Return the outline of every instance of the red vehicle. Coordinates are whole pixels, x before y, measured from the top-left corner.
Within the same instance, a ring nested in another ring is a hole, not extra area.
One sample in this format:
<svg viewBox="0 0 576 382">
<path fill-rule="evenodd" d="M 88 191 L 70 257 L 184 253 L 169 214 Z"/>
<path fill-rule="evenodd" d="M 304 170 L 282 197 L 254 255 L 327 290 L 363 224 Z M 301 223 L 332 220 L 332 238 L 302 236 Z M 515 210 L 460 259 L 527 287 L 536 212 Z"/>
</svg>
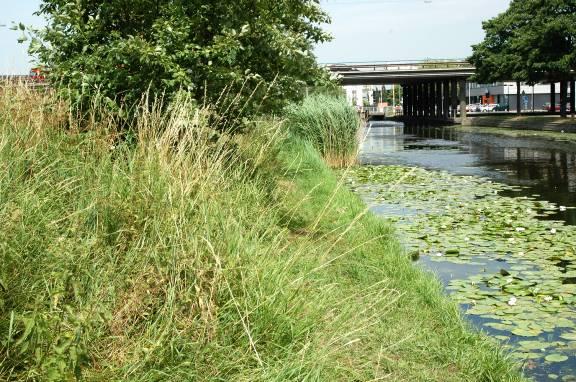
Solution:
<svg viewBox="0 0 576 382">
<path fill-rule="evenodd" d="M 45 75 L 45 71 L 44 69 L 40 67 L 35 67 L 37 68 L 32 68 L 29 74 L 29 77 L 30 81 L 40 83 L 45 81 L 46 79 Z"/>
<path fill-rule="evenodd" d="M 546 103 L 543 105 L 543 109 L 546 111 L 552 111 L 552 109 L 551 105 L 550 103 Z M 553 111 L 558 112 L 560 112 L 560 104 L 555 104 L 554 110 Z M 568 103 L 566 107 L 566 110 L 569 112 L 571 109 L 571 105 Z"/>
</svg>

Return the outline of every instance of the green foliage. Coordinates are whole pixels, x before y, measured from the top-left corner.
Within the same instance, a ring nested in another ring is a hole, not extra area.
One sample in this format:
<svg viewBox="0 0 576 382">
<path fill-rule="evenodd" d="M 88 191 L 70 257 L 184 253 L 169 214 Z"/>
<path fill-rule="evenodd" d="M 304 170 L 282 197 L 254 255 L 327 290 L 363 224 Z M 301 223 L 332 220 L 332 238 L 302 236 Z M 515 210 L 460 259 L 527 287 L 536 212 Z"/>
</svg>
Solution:
<svg viewBox="0 0 576 382">
<path fill-rule="evenodd" d="M 142 94 L 149 92 L 152 96 L 165 95 L 170 99 L 179 89 L 188 91 L 202 103 L 218 105 L 217 99 L 229 97 L 236 110 L 245 114 L 278 110 L 289 101 L 299 99 L 305 90 L 305 85 L 324 81 L 328 78 L 317 65 L 312 50 L 313 44 L 329 40 L 329 36 L 319 27 L 330 20 L 320 7 L 317 0 L 241 0 L 232 2 L 197 0 L 184 1 L 162 0 L 78 0 L 43 0 L 39 13 L 49 19 L 47 28 L 37 32 L 30 49 L 47 68 L 52 81 L 68 93 L 71 99 L 82 105 L 88 104 L 95 93 L 110 99 L 110 105 L 133 105 L 141 101 Z"/>
<path fill-rule="evenodd" d="M 287 110 L 287 124 L 292 133 L 312 143 L 330 165 L 336 167 L 343 167 L 355 162 L 358 144 L 358 130 L 360 123 L 358 113 L 349 105 L 344 97 L 319 94 L 314 94 L 304 99 L 303 103 L 290 106 Z"/>
<path fill-rule="evenodd" d="M 519 375 L 494 344 L 466 329 L 455 306 L 443 297 L 440 283 L 410 262 L 398 243 L 390 224 L 368 213 L 365 205 L 343 187 L 344 181 L 329 170 L 311 144 L 291 135 L 286 140 L 278 123 L 265 119 L 251 133 L 214 138 L 209 122 L 212 110 L 197 109 L 183 96 L 166 108 L 140 108 L 132 130 L 139 134 L 134 145 L 118 141 L 114 123 L 104 116 L 79 131 L 66 103 L 59 106 L 50 96 L 3 86 L 0 93 L 0 365 L 0 380 L 73 381 L 312 381 L 520 381 Z"/>
<path fill-rule="evenodd" d="M 483 24 L 486 36 L 483 42 L 473 46 L 473 54 L 469 59 L 477 68 L 476 79 L 481 82 L 491 82 L 510 79 L 532 83 L 543 80 L 567 80 L 574 75 L 570 72 L 576 69 L 576 4 L 571 0 L 554 0 L 550 1 L 534 0 L 513 0 L 508 10 Z"/>
</svg>

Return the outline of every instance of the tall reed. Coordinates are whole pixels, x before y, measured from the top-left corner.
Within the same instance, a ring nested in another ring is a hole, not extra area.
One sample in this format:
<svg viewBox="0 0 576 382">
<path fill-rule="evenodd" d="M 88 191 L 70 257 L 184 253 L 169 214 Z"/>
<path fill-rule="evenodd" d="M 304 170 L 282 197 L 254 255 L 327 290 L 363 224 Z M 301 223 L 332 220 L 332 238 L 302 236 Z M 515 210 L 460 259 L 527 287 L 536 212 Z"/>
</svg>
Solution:
<svg viewBox="0 0 576 382">
<path fill-rule="evenodd" d="M 333 96 L 321 94 L 315 94 L 308 97 L 300 104 L 289 107 L 287 111 L 287 123 L 290 130 L 295 134 L 312 143 L 317 150 L 321 153 L 328 165 L 335 168 L 346 167 L 356 162 L 358 147 L 358 132 L 360 121 L 358 114 L 346 101 L 344 97 Z"/>
</svg>

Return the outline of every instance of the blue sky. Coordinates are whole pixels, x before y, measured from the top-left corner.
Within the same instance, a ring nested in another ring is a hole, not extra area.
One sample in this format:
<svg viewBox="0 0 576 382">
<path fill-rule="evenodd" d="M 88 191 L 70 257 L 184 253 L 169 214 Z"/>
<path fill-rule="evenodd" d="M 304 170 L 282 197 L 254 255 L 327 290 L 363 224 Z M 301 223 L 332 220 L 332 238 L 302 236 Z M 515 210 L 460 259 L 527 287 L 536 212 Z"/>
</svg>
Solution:
<svg viewBox="0 0 576 382">
<path fill-rule="evenodd" d="M 508 7 L 511 0 L 321 0 L 322 7 L 332 16 L 332 24 L 326 28 L 335 38 L 332 42 L 317 47 L 316 54 L 321 63 L 422 59 L 429 58 L 465 58 L 471 53 L 470 45 L 481 41 L 483 37 L 481 22 L 497 15 Z M 5 27 L 0 27 L 0 74 L 27 73 L 32 66 L 24 45 L 16 43 L 20 33 L 12 31 Z M 32 15 L 39 7 L 40 0 L 20 0 L 11 2 L 10 6 L 4 6 L 0 15 L 0 23 L 9 26 L 12 21 L 21 22 L 27 25 L 41 25 L 43 20 Z"/>
<path fill-rule="evenodd" d="M 335 36 L 333 41 L 316 49 L 316 55 L 321 63 L 407 60 L 433 58 L 465 58 L 471 54 L 471 45 L 483 40 L 482 21 L 492 18 L 508 8 L 511 0 L 321 0 L 322 7 L 332 16 L 332 24 L 326 28 Z"/>
<path fill-rule="evenodd" d="M 30 25 L 37 26 L 42 25 L 41 19 L 32 15 L 39 8 L 40 0 L 1 0 L 2 6 L 2 10 L 0 13 L 0 25 L 7 25 L 4 27 L 0 27 L 0 74 L 16 74 L 27 73 L 32 65 L 29 63 L 30 59 L 27 54 L 27 44 L 18 44 L 17 40 L 22 33 L 10 30 L 11 22 L 21 22 L 26 25 Z"/>
</svg>

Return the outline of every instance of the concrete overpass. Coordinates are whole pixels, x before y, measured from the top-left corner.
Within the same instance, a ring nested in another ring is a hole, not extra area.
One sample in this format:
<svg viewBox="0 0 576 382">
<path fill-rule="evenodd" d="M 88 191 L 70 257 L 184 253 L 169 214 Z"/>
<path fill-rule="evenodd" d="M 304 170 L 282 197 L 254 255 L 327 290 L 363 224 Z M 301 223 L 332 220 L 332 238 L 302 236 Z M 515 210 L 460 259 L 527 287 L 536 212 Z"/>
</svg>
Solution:
<svg viewBox="0 0 576 382">
<path fill-rule="evenodd" d="M 403 91 L 403 112 L 405 119 L 447 120 L 454 120 L 457 116 L 459 106 L 461 119 L 466 119 L 466 82 L 475 72 L 474 66 L 464 60 L 426 60 L 424 61 L 404 61 L 373 63 L 342 63 L 326 65 L 329 70 L 341 81 L 342 85 L 374 85 L 401 84 Z"/>
</svg>

